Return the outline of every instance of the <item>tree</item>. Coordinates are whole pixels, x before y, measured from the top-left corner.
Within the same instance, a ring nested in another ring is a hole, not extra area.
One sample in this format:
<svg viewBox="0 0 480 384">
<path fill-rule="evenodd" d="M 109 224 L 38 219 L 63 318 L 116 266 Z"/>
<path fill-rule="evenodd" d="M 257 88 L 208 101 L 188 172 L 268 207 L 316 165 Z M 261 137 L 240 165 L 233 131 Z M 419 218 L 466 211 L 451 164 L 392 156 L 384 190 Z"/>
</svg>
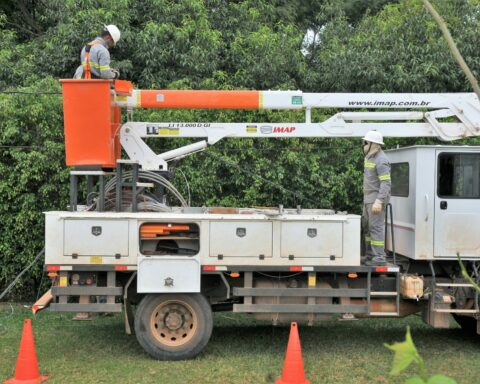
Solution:
<svg viewBox="0 0 480 384">
<path fill-rule="evenodd" d="M 320 37 L 321 43 L 312 60 L 312 65 L 318 74 L 315 84 L 316 88 L 326 91 L 355 92 L 431 92 L 464 91 L 470 90 L 468 83 L 452 58 L 446 44 L 436 23 L 426 11 L 420 1 L 406 0 L 396 4 L 389 4 L 377 15 L 364 17 L 355 29 L 341 16 L 325 26 Z M 478 4 L 463 0 L 461 1 L 438 2 L 438 9 L 448 23 L 455 40 L 466 61 L 478 74 L 479 58 L 475 48 L 479 45 L 478 27 L 479 19 L 471 16 L 478 13 Z"/>
</svg>

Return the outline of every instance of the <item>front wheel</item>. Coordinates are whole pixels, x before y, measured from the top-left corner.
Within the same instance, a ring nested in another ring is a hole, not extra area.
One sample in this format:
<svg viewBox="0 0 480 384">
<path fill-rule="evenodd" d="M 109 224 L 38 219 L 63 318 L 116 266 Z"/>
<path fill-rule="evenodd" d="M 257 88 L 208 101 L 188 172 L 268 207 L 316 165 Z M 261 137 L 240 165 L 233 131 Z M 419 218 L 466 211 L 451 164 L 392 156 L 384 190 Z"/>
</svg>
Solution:
<svg viewBox="0 0 480 384">
<path fill-rule="evenodd" d="M 212 332 L 213 324 L 212 313 L 210 305 L 205 297 L 197 292 L 190 294 L 150 294 L 144 297 L 138 306 L 135 316 L 135 331 L 138 342 L 150 355 L 159 360 L 183 360 L 195 357 L 202 351 L 208 342 Z"/>
</svg>

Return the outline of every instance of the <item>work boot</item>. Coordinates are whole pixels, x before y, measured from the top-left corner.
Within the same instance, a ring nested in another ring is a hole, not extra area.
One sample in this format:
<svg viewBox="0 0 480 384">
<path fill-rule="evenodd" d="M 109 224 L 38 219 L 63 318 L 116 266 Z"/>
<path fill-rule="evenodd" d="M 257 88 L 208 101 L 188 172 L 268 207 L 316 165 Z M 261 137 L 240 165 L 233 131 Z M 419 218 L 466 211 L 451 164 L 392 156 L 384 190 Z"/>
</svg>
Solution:
<svg viewBox="0 0 480 384">
<path fill-rule="evenodd" d="M 368 261 L 371 261 L 372 260 L 374 256 L 372 255 L 366 254 L 368 255 L 362 255 L 361 258 L 361 263 L 364 264 Z"/>
<path fill-rule="evenodd" d="M 370 260 L 365 261 L 365 265 L 370 266 L 386 266 L 387 264 L 386 259 L 384 258 L 379 257 L 375 257 Z"/>
</svg>

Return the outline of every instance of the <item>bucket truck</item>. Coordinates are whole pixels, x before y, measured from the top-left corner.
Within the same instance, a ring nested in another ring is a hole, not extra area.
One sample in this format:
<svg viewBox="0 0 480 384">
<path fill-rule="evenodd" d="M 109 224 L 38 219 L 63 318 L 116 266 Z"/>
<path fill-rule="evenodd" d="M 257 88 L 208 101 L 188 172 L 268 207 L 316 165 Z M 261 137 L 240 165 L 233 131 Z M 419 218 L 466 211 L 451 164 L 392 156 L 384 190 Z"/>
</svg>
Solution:
<svg viewBox="0 0 480 384">
<path fill-rule="evenodd" d="M 400 317 L 420 312 L 425 322 L 435 327 L 448 327 L 451 314 L 466 331 L 480 332 L 479 294 L 462 275 L 456 258 L 460 256 L 474 282 L 480 280 L 480 146 L 416 146 L 388 151 L 392 164 L 392 197 L 386 220 L 387 249 L 394 259 L 387 266 L 375 267 L 361 265 L 360 216 L 321 209 L 191 207 L 169 180 L 169 162 L 232 138 L 362 137 L 369 130 L 378 129 L 387 137 L 436 137 L 446 142 L 480 135 L 480 103 L 474 93 L 416 94 L 366 93 L 311 93 L 288 91 L 135 90 L 129 81 L 92 80 L 62 80 L 66 152 L 66 163 L 70 168 L 70 202 L 68 210 L 45 213 L 45 271 L 53 281 L 49 299 L 37 304 L 36 310 L 50 302 L 50 310 L 64 312 L 124 312 L 127 333 L 131 333 L 130 305 L 136 305 L 133 323 L 138 342 L 154 358 L 167 360 L 188 359 L 202 352 L 212 334 L 212 311 L 242 312 L 279 324 L 294 321 L 310 324 L 335 315 L 345 318 L 372 317 Z M 147 122 L 132 121 L 132 113 L 136 108 L 198 108 L 304 111 L 304 120 L 296 123 Z M 157 154 L 147 145 L 145 139 L 196 138 L 193 144 Z M 312 122 L 312 109 L 337 110 L 334 115 L 322 122 Z M 164 196 L 169 195 L 180 203 L 173 207 Z M 79 193 L 84 191 L 85 201 L 79 202 Z M 121 108 L 128 119 L 121 122 Z"/>
</svg>

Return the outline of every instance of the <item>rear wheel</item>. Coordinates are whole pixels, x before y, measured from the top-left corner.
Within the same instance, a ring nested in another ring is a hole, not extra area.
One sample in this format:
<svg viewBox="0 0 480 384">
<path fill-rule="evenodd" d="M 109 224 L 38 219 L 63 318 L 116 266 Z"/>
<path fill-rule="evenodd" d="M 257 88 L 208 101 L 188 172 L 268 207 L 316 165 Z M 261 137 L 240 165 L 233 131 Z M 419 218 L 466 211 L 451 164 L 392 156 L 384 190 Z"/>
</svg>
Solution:
<svg viewBox="0 0 480 384">
<path fill-rule="evenodd" d="M 141 346 L 153 357 L 160 360 L 181 360 L 193 358 L 201 352 L 208 342 L 212 332 L 213 322 L 210 304 L 203 295 L 197 293 L 193 294 L 150 294 L 143 298 L 136 312 L 135 319 L 135 330 L 137 339 Z"/>
<path fill-rule="evenodd" d="M 477 335 L 477 319 L 473 317 L 466 316 L 462 316 L 457 314 L 453 314 L 453 316 L 455 320 L 466 333 L 473 335 Z"/>
</svg>

